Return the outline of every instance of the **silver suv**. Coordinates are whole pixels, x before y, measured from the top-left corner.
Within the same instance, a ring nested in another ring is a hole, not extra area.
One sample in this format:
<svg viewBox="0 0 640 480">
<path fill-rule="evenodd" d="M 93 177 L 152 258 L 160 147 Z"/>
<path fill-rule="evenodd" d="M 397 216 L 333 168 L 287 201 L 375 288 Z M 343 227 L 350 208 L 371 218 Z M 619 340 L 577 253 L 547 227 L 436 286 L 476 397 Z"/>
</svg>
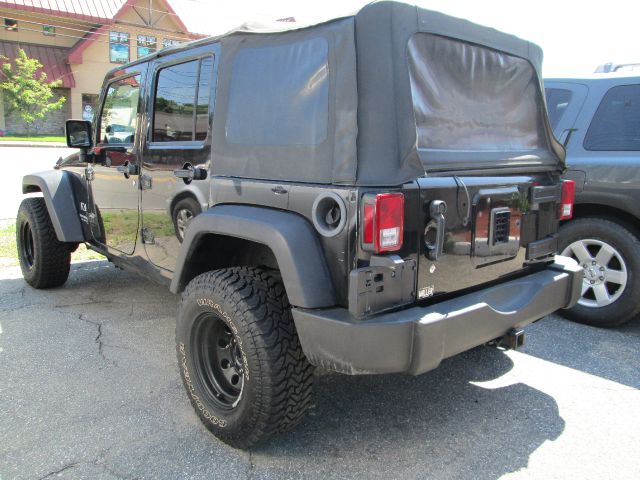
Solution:
<svg viewBox="0 0 640 480">
<path fill-rule="evenodd" d="M 578 260 L 584 271 L 582 295 L 577 305 L 565 313 L 568 317 L 581 322 L 598 326 L 617 326 L 635 317 L 640 311 L 640 76 L 611 72 L 582 79 L 545 79 L 545 89 L 550 119 L 555 136 L 566 146 L 568 170 L 564 178 L 575 180 L 576 192 L 573 219 L 564 222 L 560 231 L 559 251 Z"/>
</svg>

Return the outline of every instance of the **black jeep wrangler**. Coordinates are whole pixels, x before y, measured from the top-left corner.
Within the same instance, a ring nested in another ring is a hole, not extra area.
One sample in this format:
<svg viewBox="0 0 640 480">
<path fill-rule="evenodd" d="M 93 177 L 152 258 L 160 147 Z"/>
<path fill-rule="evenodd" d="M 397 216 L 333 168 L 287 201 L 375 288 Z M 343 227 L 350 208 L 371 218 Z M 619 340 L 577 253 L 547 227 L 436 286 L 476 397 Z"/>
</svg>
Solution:
<svg viewBox="0 0 640 480">
<path fill-rule="evenodd" d="M 17 233 L 21 265 L 26 281 L 37 289 L 62 285 L 68 276 L 71 251 L 83 242 L 116 264 L 170 285 L 171 292 L 181 294 L 177 315 L 176 337 L 179 368 L 191 403 L 206 426 L 224 442 L 247 448 L 269 434 L 285 431 L 297 422 L 310 405 L 313 365 L 348 374 L 403 372 L 416 375 L 436 368 L 442 359 L 496 339 L 515 347 L 523 340 L 520 328 L 556 310 L 573 306 L 579 297 L 583 271 L 569 258 L 556 256 L 558 220 L 572 216 L 572 182 L 562 183 L 564 149 L 554 138 L 548 122 L 540 75 L 541 50 L 528 42 L 472 23 L 400 3 L 384 2 L 367 6 L 356 15 L 297 30 L 258 33 L 243 31 L 167 49 L 113 70 L 105 80 L 99 113 L 93 124 L 72 120 L 67 123 L 68 144 L 82 151 L 55 170 L 24 176 L 23 192 L 42 192 L 42 198 L 26 198 L 19 209 Z M 182 237 L 177 235 L 171 214 L 196 184 L 207 186 L 208 207 L 191 220 Z"/>
</svg>

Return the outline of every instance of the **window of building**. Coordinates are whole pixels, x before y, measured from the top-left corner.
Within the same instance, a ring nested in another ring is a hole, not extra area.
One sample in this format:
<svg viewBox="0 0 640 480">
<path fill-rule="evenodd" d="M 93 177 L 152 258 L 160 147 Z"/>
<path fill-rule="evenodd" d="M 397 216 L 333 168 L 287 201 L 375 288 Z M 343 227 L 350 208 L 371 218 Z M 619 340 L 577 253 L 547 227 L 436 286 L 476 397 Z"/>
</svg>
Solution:
<svg viewBox="0 0 640 480">
<path fill-rule="evenodd" d="M 109 35 L 109 42 L 110 62 L 115 63 L 128 63 L 130 58 L 129 49 L 129 34 L 124 32 L 115 32 L 111 31 Z"/>
<path fill-rule="evenodd" d="M 4 18 L 4 24 L 5 30 L 10 31 L 17 31 L 18 29 L 18 24 L 17 20 L 8 18 Z"/>
<path fill-rule="evenodd" d="M 167 38 L 163 39 L 163 48 L 179 45 L 181 42 L 177 40 L 171 39 L 165 39 Z"/>
<path fill-rule="evenodd" d="M 213 67 L 213 58 L 208 57 L 202 59 L 171 66 L 159 70 L 157 78 L 156 94 L 154 103 L 153 142 L 170 142 L 201 141 L 206 138 L 209 125 L 209 106 L 211 82 Z"/>
<path fill-rule="evenodd" d="M 93 121 L 95 111 L 97 106 L 98 100 L 98 94 L 87 94 L 83 93 L 81 97 L 82 99 L 82 116 L 83 120 L 89 121 Z"/>
<path fill-rule="evenodd" d="M 155 36 L 137 35 L 137 57 L 139 58 L 147 55 L 152 53 L 156 51 L 157 39 Z"/>
<path fill-rule="evenodd" d="M 611 88 L 606 94 L 600 104 L 592 120 L 584 140 L 584 146 L 585 150 L 602 151 L 640 151 L 640 85 L 624 85 Z"/>
<path fill-rule="evenodd" d="M 47 36 L 55 36 L 56 32 L 55 26 L 49 25 L 43 25 L 43 34 Z"/>
<path fill-rule="evenodd" d="M 553 88 L 547 88 L 545 91 L 547 103 L 549 118 L 552 129 L 555 130 L 565 112 L 566 112 L 572 97 L 572 93 L 569 89 Z"/>
<path fill-rule="evenodd" d="M 109 144 L 120 143 L 133 143 L 136 130 L 139 105 L 140 75 L 125 78 L 112 83 L 109 86 L 105 98 L 100 118 L 100 142 Z"/>
</svg>

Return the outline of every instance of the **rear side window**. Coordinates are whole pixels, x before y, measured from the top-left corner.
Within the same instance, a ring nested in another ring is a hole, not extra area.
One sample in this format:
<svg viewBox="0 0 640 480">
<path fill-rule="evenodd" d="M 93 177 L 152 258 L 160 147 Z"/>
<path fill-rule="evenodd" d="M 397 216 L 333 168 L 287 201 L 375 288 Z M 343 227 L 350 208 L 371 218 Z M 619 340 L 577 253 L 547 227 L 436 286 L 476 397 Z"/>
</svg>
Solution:
<svg viewBox="0 0 640 480">
<path fill-rule="evenodd" d="M 415 116 L 418 148 L 428 150 L 437 158 L 439 151 L 497 152 L 517 152 L 547 149 L 546 135 L 542 131 L 542 94 L 534 68 L 525 59 L 477 45 L 432 34 L 417 33 L 409 41 L 409 59 L 410 81 Z"/>
<path fill-rule="evenodd" d="M 209 105 L 213 67 L 213 58 L 209 57 L 203 59 L 195 60 L 160 69 L 157 76 L 156 93 L 154 101 L 153 130 L 152 142 L 173 142 L 200 141 L 206 139 L 209 123 Z"/>
<path fill-rule="evenodd" d="M 567 110 L 572 98 L 572 94 L 571 90 L 558 88 L 547 88 L 545 91 L 549 118 L 551 126 L 554 131 Z"/>
<path fill-rule="evenodd" d="M 279 47 L 259 48 L 248 48 L 239 52 L 233 62 L 226 129 L 226 140 L 232 144 L 278 146 L 309 146 L 321 144 L 327 138 L 329 85 L 328 78 L 328 42 L 323 38 L 314 38 L 300 42 Z"/>
<path fill-rule="evenodd" d="M 600 104 L 592 120 L 584 141 L 584 149 L 595 151 L 640 151 L 640 85 L 625 85 L 611 88 L 606 94 Z"/>
</svg>

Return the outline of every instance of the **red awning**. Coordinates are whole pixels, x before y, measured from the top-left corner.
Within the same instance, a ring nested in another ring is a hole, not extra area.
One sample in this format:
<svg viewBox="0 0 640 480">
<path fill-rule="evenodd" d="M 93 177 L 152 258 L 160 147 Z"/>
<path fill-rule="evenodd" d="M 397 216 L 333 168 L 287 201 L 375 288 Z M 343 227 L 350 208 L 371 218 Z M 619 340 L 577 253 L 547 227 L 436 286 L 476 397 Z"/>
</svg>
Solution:
<svg viewBox="0 0 640 480">
<path fill-rule="evenodd" d="M 24 50 L 28 57 L 37 59 L 43 66 L 39 71 L 44 71 L 47 75 L 47 81 L 62 80 L 62 88 L 69 88 L 75 87 L 75 81 L 70 66 L 67 62 L 67 57 L 69 52 L 69 48 L 38 45 L 16 42 L 4 41 L 0 41 L 0 54 L 12 60 L 16 58 L 21 47 Z"/>
</svg>

